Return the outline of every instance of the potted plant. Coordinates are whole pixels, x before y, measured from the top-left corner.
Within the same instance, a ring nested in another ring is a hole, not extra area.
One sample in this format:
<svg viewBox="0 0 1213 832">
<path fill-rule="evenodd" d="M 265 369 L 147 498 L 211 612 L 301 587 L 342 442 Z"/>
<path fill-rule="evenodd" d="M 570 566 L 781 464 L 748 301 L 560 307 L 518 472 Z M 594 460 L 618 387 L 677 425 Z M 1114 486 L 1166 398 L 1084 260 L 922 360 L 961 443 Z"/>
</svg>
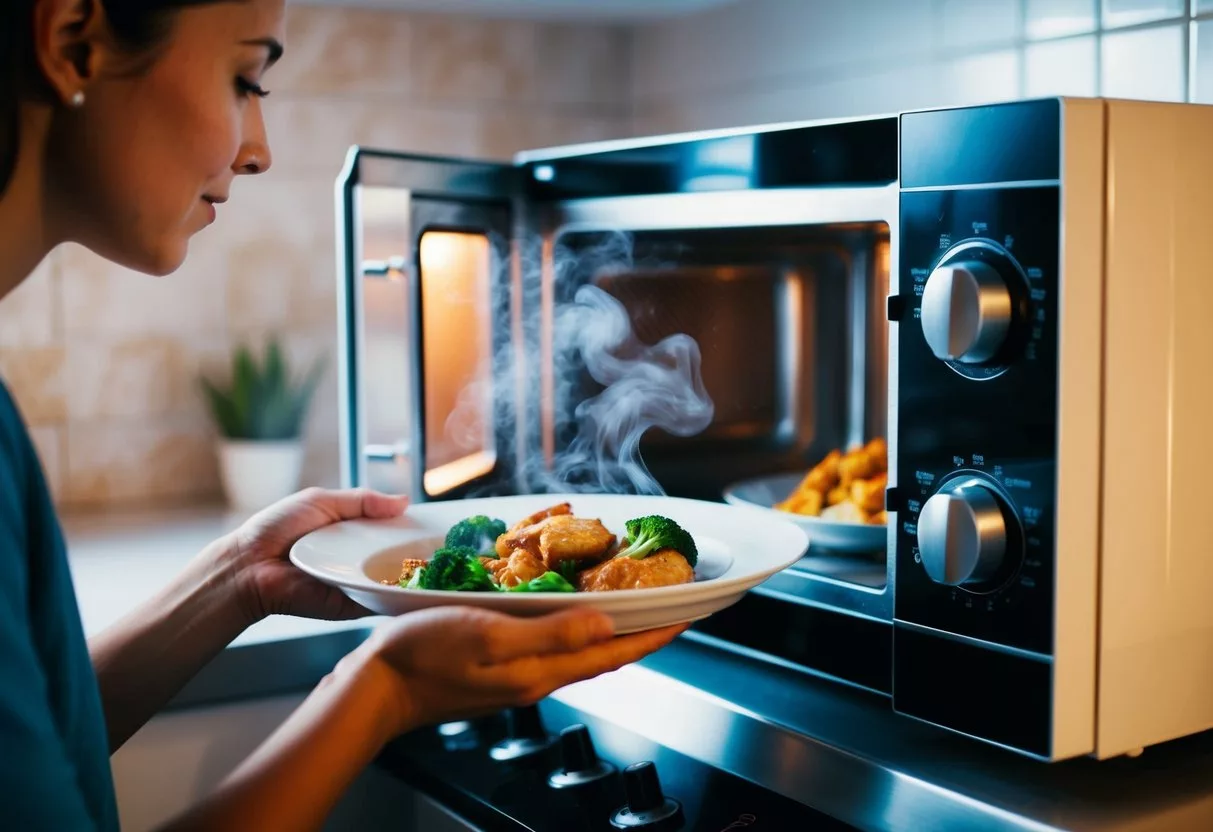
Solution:
<svg viewBox="0 0 1213 832">
<path fill-rule="evenodd" d="M 219 433 L 217 448 L 221 480 L 229 505 L 239 510 L 257 510 L 294 492 L 299 486 L 304 452 L 302 434 L 308 408 L 323 371 L 323 360 L 318 360 L 308 373 L 297 380 L 293 378 L 277 339 L 271 337 L 266 348 L 264 362 L 259 365 L 247 345 L 240 345 L 233 353 L 230 384 L 223 386 L 203 376 L 201 383 Z"/>
</svg>

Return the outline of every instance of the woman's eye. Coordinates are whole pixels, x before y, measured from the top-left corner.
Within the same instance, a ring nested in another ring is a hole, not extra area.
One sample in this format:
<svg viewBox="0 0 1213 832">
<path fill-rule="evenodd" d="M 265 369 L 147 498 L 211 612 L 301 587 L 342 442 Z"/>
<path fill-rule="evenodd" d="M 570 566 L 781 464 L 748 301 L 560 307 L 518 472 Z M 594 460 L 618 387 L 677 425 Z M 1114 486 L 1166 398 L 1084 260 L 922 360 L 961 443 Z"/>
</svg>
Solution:
<svg viewBox="0 0 1213 832">
<path fill-rule="evenodd" d="M 237 89 L 244 95 L 253 95 L 264 98 L 269 95 L 269 92 L 256 83 L 248 80 L 240 76 L 237 80 Z"/>
</svg>

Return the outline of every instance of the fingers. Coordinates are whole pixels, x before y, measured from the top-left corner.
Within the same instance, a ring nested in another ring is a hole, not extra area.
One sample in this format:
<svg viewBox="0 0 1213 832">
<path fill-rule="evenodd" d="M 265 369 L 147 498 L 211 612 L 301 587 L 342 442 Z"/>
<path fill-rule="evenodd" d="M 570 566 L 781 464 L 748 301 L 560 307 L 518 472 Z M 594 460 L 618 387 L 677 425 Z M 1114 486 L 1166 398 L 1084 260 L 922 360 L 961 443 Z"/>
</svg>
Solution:
<svg viewBox="0 0 1213 832">
<path fill-rule="evenodd" d="M 577 651 L 613 637 L 615 628 L 611 618 L 598 610 L 587 609 L 569 609 L 543 616 L 530 618 L 503 616 L 499 622 L 485 627 L 484 663 L 492 665 L 525 656 Z"/>
<path fill-rule="evenodd" d="M 309 489 L 303 493 L 305 499 L 330 514 L 334 521 L 347 520 L 362 518 L 385 519 L 400 515 L 408 505 L 408 497 L 391 495 L 364 488 L 340 490 Z"/>
</svg>

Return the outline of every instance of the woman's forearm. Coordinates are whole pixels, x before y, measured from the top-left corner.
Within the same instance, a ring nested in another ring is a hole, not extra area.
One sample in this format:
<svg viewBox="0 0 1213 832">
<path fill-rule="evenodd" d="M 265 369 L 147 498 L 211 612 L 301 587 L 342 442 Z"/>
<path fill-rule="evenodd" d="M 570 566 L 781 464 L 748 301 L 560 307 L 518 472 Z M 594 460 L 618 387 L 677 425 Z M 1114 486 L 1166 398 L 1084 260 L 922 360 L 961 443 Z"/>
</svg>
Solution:
<svg viewBox="0 0 1213 832">
<path fill-rule="evenodd" d="M 363 659 L 356 651 L 323 680 L 293 714 L 206 799 L 165 828 L 169 830 L 284 829 L 299 830 L 320 829 L 346 789 L 400 727 L 393 722 L 399 707 L 391 702 L 390 671 L 373 660 Z"/>
<path fill-rule="evenodd" d="M 90 639 L 89 648 L 98 681 L 109 734 L 111 752 L 117 749 L 164 706 L 193 676 L 251 623 L 239 604 L 233 583 L 221 567 L 226 540 L 219 540 L 206 549 L 173 583 L 103 632 Z"/>
</svg>

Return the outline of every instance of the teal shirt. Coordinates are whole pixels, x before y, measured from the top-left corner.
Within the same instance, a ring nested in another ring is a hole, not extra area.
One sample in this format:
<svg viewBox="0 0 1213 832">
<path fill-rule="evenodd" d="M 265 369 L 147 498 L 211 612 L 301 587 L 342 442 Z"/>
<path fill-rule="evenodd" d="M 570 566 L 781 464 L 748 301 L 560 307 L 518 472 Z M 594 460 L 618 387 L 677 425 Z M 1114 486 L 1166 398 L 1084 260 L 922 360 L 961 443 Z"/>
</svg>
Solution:
<svg viewBox="0 0 1213 832">
<path fill-rule="evenodd" d="M 0 383 L 0 828 L 63 832 L 119 829 L 109 756 L 108 739 L 96 678 L 91 664 L 69 569 L 62 534 L 39 462 L 25 426 L 6 388 Z"/>
</svg>

